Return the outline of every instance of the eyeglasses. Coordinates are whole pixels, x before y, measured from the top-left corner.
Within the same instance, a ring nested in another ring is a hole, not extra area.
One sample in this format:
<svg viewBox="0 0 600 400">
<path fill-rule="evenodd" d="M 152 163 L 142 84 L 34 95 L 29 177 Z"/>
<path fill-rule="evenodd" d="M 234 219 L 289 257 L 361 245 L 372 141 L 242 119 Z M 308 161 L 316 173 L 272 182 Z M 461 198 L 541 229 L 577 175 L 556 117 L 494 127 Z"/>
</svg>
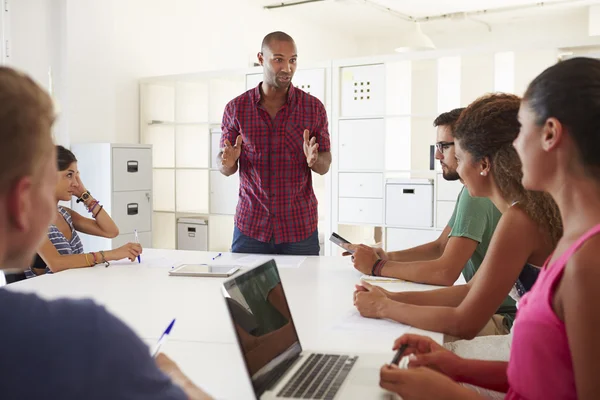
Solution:
<svg viewBox="0 0 600 400">
<path fill-rule="evenodd" d="M 436 150 L 443 154 L 449 147 L 454 145 L 454 142 L 438 142 L 435 144 Z"/>
</svg>

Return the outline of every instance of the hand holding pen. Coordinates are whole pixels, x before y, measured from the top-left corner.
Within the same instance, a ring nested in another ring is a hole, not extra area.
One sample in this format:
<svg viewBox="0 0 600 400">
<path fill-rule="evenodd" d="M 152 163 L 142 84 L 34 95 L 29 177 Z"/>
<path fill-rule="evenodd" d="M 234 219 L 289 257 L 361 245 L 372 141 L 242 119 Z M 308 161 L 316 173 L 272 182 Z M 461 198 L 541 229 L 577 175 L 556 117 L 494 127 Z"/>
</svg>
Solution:
<svg viewBox="0 0 600 400">
<path fill-rule="evenodd" d="M 161 347 L 167 339 L 173 327 L 176 320 L 175 318 L 174 318 L 163 333 L 159 339 L 157 343 L 151 353 L 152 357 L 156 357 L 159 352 Z"/>
<path fill-rule="evenodd" d="M 137 229 L 135 229 L 134 232 L 135 239 L 135 243 L 139 244 L 140 243 L 139 240 Z M 141 257 L 138 253 L 137 260 L 138 258 L 138 263 L 141 263 Z"/>
</svg>

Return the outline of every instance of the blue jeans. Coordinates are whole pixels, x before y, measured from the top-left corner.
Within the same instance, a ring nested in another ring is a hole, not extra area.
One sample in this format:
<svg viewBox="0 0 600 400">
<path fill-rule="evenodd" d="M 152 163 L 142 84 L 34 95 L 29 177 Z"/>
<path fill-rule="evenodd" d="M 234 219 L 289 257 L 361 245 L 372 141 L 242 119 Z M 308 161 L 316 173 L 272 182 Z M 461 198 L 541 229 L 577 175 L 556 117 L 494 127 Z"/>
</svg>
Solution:
<svg viewBox="0 0 600 400">
<path fill-rule="evenodd" d="M 293 243 L 285 243 L 275 244 L 273 239 L 269 242 L 262 242 L 244 235 L 235 225 L 234 230 L 232 246 L 232 253 L 266 254 L 297 255 L 309 255 L 318 256 L 320 251 L 318 235 L 318 229 L 314 232 L 305 240 Z"/>
</svg>

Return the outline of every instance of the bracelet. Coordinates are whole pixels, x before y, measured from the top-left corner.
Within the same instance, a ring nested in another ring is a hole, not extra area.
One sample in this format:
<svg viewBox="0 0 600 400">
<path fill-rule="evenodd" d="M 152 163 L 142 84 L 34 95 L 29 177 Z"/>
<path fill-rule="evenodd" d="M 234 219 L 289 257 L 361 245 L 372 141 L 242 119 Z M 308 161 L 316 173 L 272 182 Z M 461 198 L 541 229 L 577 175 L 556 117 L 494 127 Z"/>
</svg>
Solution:
<svg viewBox="0 0 600 400">
<path fill-rule="evenodd" d="M 386 263 L 386 260 L 378 259 L 374 264 L 372 268 L 371 275 L 374 276 L 381 276 L 381 273 L 383 268 Z"/>
<path fill-rule="evenodd" d="M 96 201 L 89 206 L 88 207 L 88 212 L 91 213 L 92 213 L 94 209 L 99 203 L 99 201 L 98 200 L 94 200 Z"/>
<path fill-rule="evenodd" d="M 98 211 L 95 215 L 93 213 L 92 215 L 94 219 L 96 218 L 98 214 L 102 211 L 103 207 L 101 204 L 100 207 Z"/>
<path fill-rule="evenodd" d="M 377 259 L 372 268 L 371 272 L 371 276 L 377 276 L 375 275 L 376 269 L 378 265 L 381 260 L 379 259 Z"/>
<path fill-rule="evenodd" d="M 90 268 L 92 266 L 88 258 L 88 254 L 86 252 L 84 255 L 87 263 Z"/>
<path fill-rule="evenodd" d="M 97 263 L 96 257 L 94 252 L 91 252 L 91 254 L 93 257 L 94 265 L 98 264 Z"/>
<path fill-rule="evenodd" d="M 100 254 L 102 259 L 102 262 L 105 263 L 105 267 L 107 267 L 111 264 L 105 259 L 104 251 L 99 251 Z"/>
<path fill-rule="evenodd" d="M 376 276 L 381 276 L 381 271 L 382 273 L 383 268 L 387 261 L 385 260 L 381 260 L 378 265 L 375 272 Z"/>
</svg>

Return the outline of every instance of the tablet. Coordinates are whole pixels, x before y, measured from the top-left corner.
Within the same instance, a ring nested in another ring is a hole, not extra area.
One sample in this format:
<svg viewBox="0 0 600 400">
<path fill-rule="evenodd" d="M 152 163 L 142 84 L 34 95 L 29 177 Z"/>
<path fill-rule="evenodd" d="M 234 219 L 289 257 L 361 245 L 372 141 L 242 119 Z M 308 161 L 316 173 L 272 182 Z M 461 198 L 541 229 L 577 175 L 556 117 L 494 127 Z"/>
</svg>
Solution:
<svg viewBox="0 0 600 400">
<path fill-rule="evenodd" d="M 188 276 L 211 277 L 228 277 L 232 275 L 239 270 L 239 266 L 213 266 L 206 264 L 183 264 L 169 271 L 169 275 L 174 276 Z"/>
<path fill-rule="evenodd" d="M 346 245 L 351 243 L 342 237 L 337 234 L 338 233 L 333 232 L 329 240 L 343 249 L 350 253 L 354 253 L 355 252 L 349 249 L 348 249 Z"/>
</svg>

